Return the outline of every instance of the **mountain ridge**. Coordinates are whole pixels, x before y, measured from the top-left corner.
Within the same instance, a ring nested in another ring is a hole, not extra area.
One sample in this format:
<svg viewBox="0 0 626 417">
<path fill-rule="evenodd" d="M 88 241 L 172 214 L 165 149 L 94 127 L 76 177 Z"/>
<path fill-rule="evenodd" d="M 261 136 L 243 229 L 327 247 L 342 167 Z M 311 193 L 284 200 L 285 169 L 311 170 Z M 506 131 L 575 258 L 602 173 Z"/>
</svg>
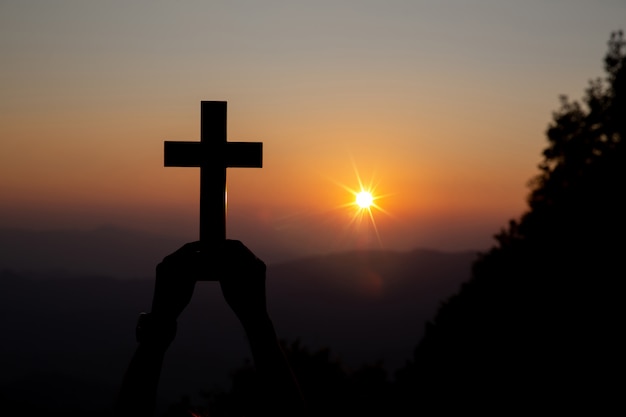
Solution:
<svg viewBox="0 0 626 417">
<path fill-rule="evenodd" d="M 268 265 L 266 286 L 269 311 L 280 338 L 288 342 L 300 340 L 301 344 L 313 350 L 328 347 L 333 355 L 351 368 L 381 360 L 390 372 L 405 364 L 421 337 L 425 323 L 431 318 L 442 301 L 457 291 L 468 278 L 477 252 L 468 251 L 456 253 L 425 249 L 398 251 L 369 249 L 310 256 Z M 39 266 L 32 262 L 28 271 L 0 266 L 0 333 L 5 336 L 0 348 L 0 387 L 17 395 L 28 375 L 55 374 L 115 387 L 119 383 L 136 345 L 133 332 L 138 313 L 150 309 L 154 279 L 126 279 L 95 273 L 82 275 L 72 272 L 68 274 L 50 273 L 44 276 L 34 271 Z M 250 355 L 245 336 L 236 318 L 224 301 L 217 282 L 198 282 L 192 302 L 180 317 L 178 334 L 167 355 L 163 370 L 161 388 L 165 403 L 177 400 L 184 394 L 192 395 L 207 387 L 228 385 L 231 371 L 242 365 Z M 48 384 L 38 385 L 34 380 L 32 388 L 41 387 L 54 391 Z M 67 394 L 60 388 L 52 394 L 62 397 Z M 102 397 L 100 405 L 110 403 L 111 397 Z M 37 393 L 21 393 L 32 397 Z"/>
<path fill-rule="evenodd" d="M 0 268 L 24 272 L 42 277 L 99 275 L 125 279 L 140 278 L 152 278 L 155 266 L 168 254 L 173 252 L 190 239 L 109 225 L 104 225 L 90 229 L 58 229 L 42 230 L 19 228 L 0 228 Z M 458 251 L 446 251 L 430 248 L 416 248 L 405 251 L 375 248 L 344 250 L 336 252 L 292 255 L 286 258 L 275 251 L 262 248 L 256 252 L 268 265 L 276 265 L 313 258 L 332 256 L 336 254 L 383 253 L 395 254 L 417 252 L 425 252 L 450 254 L 455 253 L 478 253 L 472 250 Z"/>
</svg>

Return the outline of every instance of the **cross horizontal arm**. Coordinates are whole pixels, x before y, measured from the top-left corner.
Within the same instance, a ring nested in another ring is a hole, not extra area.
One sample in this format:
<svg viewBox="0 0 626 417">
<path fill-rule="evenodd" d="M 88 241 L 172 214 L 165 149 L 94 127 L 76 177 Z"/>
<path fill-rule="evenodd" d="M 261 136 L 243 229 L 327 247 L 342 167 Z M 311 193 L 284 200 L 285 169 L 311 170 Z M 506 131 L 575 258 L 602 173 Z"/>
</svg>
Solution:
<svg viewBox="0 0 626 417">
<path fill-rule="evenodd" d="M 202 142 L 184 142 L 164 141 L 164 165 L 168 167 L 199 167 L 209 160 L 207 153 L 211 151 L 215 152 L 219 152 L 219 148 L 212 147 L 208 149 Z M 262 168 L 262 143 L 258 142 L 226 142 L 226 150 L 223 161 L 225 167 L 251 167 Z"/>
<path fill-rule="evenodd" d="M 202 142 L 182 142 L 164 141 L 164 166 L 169 167 L 200 167 L 203 161 L 203 154 L 201 151 Z"/>
<path fill-rule="evenodd" d="M 228 167 L 249 167 L 262 168 L 262 143 L 258 142 L 226 142 L 227 149 L 225 161 L 225 165 Z"/>
</svg>

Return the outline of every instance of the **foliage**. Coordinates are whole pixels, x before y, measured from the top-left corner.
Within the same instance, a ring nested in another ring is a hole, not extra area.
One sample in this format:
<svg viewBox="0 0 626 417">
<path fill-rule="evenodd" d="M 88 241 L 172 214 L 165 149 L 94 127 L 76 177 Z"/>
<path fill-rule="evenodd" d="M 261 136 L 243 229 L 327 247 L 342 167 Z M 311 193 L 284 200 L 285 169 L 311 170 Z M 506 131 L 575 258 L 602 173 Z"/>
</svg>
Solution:
<svg viewBox="0 0 626 417">
<path fill-rule="evenodd" d="M 614 381 L 619 379 L 624 345 L 620 341 L 624 328 L 623 291 L 620 285 L 626 276 L 623 260 L 626 210 L 624 195 L 626 184 L 624 141 L 626 134 L 626 42 L 621 31 L 611 35 L 604 63 L 606 78 L 590 81 L 581 104 L 561 96 L 561 108 L 555 112 L 546 133 L 548 142 L 538 174 L 531 182 L 527 212 L 495 236 L 497 244 L 474 263 L 471 280 L 462 286 L 460 292 L 443 303 L 436 316 L 427 326 L 425 336 L 416 348 L 413 362 L 398 374 L 399 383 L 407 393 L 419 394 L 421 410 L 437 414 L 461 410 L 504 415 L 514 412 L 552 409 L 558 411 L 587 409 L 595 414 L 615 406 L 621 395 Z"/>
<path fill-rule="evenodd" d="M 348 415 L 375 416 L 388 414 L 390 386 L 386 371 L 381 363 L 365 364 L 356 369 L 351 369 L 344 365 L 339 358 L 334 357 L 328 347 L 312 351 L 301 345 L 300 340 L 290 343 L 282 342 L 284 351 L 300 386 L 311 416 L 343 416 Z M 232 373 L 232 386 L 228 392 L 212 391 L 204 393 L 208 403 L 206 407 L 191 407 L 185 399 L 171 408 L 175 410 L 196 410 L 198 416 L 209 415 L 213 417 L 226 416 L 233 417 L 237 416 L 258 415 L 257 405 L 264 401 L 259 397 L 259 383 L 252 363 L 247 363 Z M 172 416 L 185 414 L 167 414 Z"/>
</svg>

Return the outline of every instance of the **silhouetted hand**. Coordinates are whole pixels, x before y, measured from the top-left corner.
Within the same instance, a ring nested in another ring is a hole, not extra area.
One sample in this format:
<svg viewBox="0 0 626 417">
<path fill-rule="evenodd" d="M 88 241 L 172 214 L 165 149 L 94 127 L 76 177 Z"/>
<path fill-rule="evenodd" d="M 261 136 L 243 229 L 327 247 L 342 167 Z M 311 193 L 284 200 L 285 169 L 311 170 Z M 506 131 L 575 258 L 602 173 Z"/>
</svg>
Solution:
<svg viewBox="0 0 626 417">
<path fill-rule="evenodd" d="M 244 326 L 256 322 L 260 319 L 265 319 L 267 315 L 265 289 L 266 267 L 265 263 L 253 254 L 242 242 L 235 240 L 226 240 L 221 250 L 220 269 L 222 273 L 219 281 L 225 300 Z"/>
<path fill-rule="evenodd" d="M 225 300 L 237 316 L 242 321 L 263 316 L 266 312 L 265 283 L 266 265 L 239 240 L 227 240 L 222 243 L 208 245 L 197 241 L 186 244 L 173 253 L 165 257 L 157 267 L 156 279 L 151 314 L 161 320 L 176 320 L 191 300 L 196 281 L 211 279 L 219 280 Z"/>
<path fill-rule="evenodd" d="M 289 416 L 291 417 L 305 415 L 305 404 L 297 381 L 293 374 L 276 336 L 275 329 L 267 311 L 265 286 L 266 278 L 266 264 L 254 255 L 241 241 L 227 240 L 219 251 L 221 276 L 219 280 L 223 295 L 227 303 L 239 319 L 247 335 L 256 369 L 261 379 L 261 386 L 258 387 L 263 399 L 259 405 L 259 415 Z"/>
<path fill-rule="evenodd" d="M 115 417 L 149 417 L 153 415 L 156 401 L 156 394 L 165 352 L 175 337 L 178 317 L 189 303 L 193 294 L 196 280 L 202 276 L 206 263 L 200 250 L 200 242 L 193 242 L 185 245 L 170 255 L 166 256 L 156 269 L 156 275 L 151 314 L 141 313 L 137 328 L 137 337 L 139 344 L 125 374 L 115 410 Z"/>
<path fill-rule="evenodd" d="M 293 416 L 302 414 L 304 404 L 299 387 L 277 339 L 273 325 L 267 312 L 265 289 L 266 265 L 238 240 L 227 240 L 219 244 L 189 243 L 164 258 L 156 269 L 156 278 L 151 313 L 141 315 L 137 332 L 139 344 L 126 373 L 116 408 L 116 416 L 151 416 L 154 410 L 157 389 L 164 355 L 176 332 L 176 323 L 179 316 L 189 303 L 193 294 L 196 282 L 200 280 L 219 280 L 224 298 L 241 322 L 248 337 L 253 358 L 262 380 L 263 401 L 272 414 Z"/>
<path fill-rule="evenodd" d="M 152 306 L 152 315 L 164 321 L 173 320 L 175 321 L 189 303 L 193 294 L 196 281 L 202 277 L 202 273 L 206 270 L 206 264 L 200 242 L 192 242 L 186 244 L 176 251 L 165 257 L 156 269 L 156 278 Z"/>
</svg>

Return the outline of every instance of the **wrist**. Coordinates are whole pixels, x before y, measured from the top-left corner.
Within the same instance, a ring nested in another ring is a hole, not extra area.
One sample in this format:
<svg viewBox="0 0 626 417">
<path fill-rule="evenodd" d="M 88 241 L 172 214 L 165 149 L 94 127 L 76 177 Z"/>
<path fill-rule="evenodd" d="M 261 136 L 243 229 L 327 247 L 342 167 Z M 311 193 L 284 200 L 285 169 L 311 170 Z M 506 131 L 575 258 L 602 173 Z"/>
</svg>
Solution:
<svg viewBox="0 0 626 417">
<path fill-rule="evenodd" d="M 136 338 L 138 343 L 142 346 L 148 346 L 165 349 L 171 344 L 175 337 L 177 329 L 177 320 L 150 313 L 140 313 L 136 328 Z"/>
</svg>

